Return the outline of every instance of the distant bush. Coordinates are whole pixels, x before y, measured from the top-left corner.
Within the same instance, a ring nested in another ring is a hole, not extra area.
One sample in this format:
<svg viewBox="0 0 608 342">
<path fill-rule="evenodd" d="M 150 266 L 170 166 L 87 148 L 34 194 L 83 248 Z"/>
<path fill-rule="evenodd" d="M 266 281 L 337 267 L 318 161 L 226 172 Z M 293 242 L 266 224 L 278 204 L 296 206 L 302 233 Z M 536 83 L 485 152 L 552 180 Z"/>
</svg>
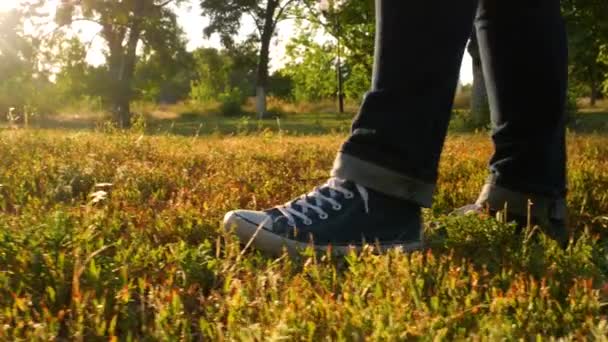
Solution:
<svg viewBox="0 0 608 342">
<path fill-rule="evenodd" d="M 472 85 L 468 84 L 463 86 L 462 86 L 455 96 L 453 108 L 456 110 L 469 110 L 471 105 L 471 101 Z"/>
<path fill-rule="evenodd" d="M 270 76 L 269 81 L 268 93 L 269 97 L 277 98 L 283 100 L 289 101 L 293 99 L 293 95 L 294 83 L 293 78 L 287 75 L 280 73 L 276 73 Z"/>
<path fill-rule="evenodd" d="M 238 88 L 232 88 L 231 90 L 220 94 L 219 96 L 220 106 L 220 113 L 225 116 L 237 116 L 242 114 L 242 106 L 245 102 L 245 98 L 242 91 Z"/>
<path fill-rule="evenodd" d="M 566 113 L 567 119 L 569 123 L 575 123 L 577 114 L 579 110 L 578 104 L 578 100 L 580 97 L 580 92 L 577 88 L 570 87 L 568 90 L 567 96 L 566 109 Z"/>
</svg>

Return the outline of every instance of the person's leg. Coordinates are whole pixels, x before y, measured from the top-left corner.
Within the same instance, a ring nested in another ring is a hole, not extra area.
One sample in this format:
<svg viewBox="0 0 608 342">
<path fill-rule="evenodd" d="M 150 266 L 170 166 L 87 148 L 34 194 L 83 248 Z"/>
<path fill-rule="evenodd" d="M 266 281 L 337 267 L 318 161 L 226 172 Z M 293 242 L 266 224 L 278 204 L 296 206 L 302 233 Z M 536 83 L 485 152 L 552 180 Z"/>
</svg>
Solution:
<svg viewBox="0 0 608 342">
<path fill-rule="evenodd" d="M 242 241 L 252 240 L 256 248 L 273 253 L 280 253 L 283 245 L 292 251 L 313 241 L 317 249 L 331 248 L 340 251 L 346 246 L 377 242 L 382 247 L 399 246 L 407 250 L 421 247 L 421 206 L 430 206 L 437 173 L 438 162 L 445 136 L 465 45 L 470 34 L 478 0 L 431 0 L 427 1 L 377 0 L 377 37 L 373 89 L 367 96 L 360 112 L 353 125 L 353 132 L 337 157 L 331 180 L 312 192 L 286 204 L 264 211 L 251 211 L 239 210 L 228 213 L 224 219 L 225 228 L 236 232 Z"/>
<path fill-rule="evenodd" d="M 408 200 L 427 207 L 431 206 L 440 156 L 448 126 L 465 46 L 471 33 L 477 4 L 476 0 L 443 0 L 425 1 L 379 0 L 377 4 L 377 30 L 375 64 L 372 89 L 367 95 L 353 126 L 352 134 L 343 146 L 336 160 L 332 174 L 337 177 L 352 180 L 365 186 L 390 195 Z"/>
<path fill-rule="evenodd" d="M 524 217 L 528 214 L 528 198 L 532 201 L 532 216 L 540 221 L 563 221 L 565 217 L 566 171 L 565 127 L 566 117 L 565 109 L 567 85 L 567 44 L 565 27 L 561 17 L 559 0 L 481 0 L 476 21 L 476 25 L 492 116 L 495 152 L 490 165 L 491 175 L 478 201 L 478 205 L 489 205 L 491 209 L 501 210 L 506 204 L 509 212 Z"/>
</svg>

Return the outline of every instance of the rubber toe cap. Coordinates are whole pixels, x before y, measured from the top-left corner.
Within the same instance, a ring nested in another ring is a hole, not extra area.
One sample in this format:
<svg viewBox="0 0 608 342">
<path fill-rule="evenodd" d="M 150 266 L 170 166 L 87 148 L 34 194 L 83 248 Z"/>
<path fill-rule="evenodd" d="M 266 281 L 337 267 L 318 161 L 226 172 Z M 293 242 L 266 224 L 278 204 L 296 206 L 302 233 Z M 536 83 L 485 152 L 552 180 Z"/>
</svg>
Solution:
<svg viewBox="0 0 608 342">
<path fill-rule="evenodd" d="M 272 218 L 264 212 L 241 210 L 233 211 L 226 214 L 224 218 L 223 223 L 224 229 L 229 230 L 235 229 L 238 231 L 244 229 L 256 229 L 261 226 L 266 229 L 272 229 Z"/>
</svg>

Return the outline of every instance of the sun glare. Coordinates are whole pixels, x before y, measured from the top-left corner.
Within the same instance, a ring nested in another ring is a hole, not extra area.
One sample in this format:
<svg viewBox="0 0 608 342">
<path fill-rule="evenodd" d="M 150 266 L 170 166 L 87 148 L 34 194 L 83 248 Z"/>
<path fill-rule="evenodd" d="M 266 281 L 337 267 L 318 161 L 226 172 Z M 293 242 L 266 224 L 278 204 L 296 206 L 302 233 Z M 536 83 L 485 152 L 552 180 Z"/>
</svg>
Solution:
<svg viewBox="0 0 608 342">
<path fill-rule="evenodd" d="M 0 0 L 0 12 L 4 12 L 9 10 L 15 8 L 18 3 L 18 1 L 16 0 Z"/>
</svg>

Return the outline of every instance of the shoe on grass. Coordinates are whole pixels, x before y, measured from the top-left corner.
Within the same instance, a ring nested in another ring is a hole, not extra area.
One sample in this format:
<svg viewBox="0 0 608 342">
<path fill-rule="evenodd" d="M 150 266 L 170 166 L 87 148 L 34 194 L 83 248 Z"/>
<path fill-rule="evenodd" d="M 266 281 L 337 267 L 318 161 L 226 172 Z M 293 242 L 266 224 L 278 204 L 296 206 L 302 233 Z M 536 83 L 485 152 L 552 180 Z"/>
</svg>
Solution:
<svg viewBox="0 0 608 342">
<path fill-rule="evenodd" d="M 508 223 L 515 223 L 517 227 L 517 232 L 519 233 L 525 229 L 528 225 L 535 226 L 539 226 L 541 231 L 542 231 L 548 236 L 556 241 L 562 248 L 566 248 L 569 242 L 569 234 L 566 223 L 566 220 L 553 218 L 548 215 L 545 217 L 530 217 L 530 220 L 526 216 L 514 214 L 504 210 L 497 210 L 490 207 L 489 205 L 476 203 L 456 209 L 452 214 L 461 216 L 470 215 L 487 215 L 499 219 Z"/>
<path fill-rule="evenodd" d="M 253 247 L 264 252 L 276 255 L 282 253 L 285 247 L 292 256 L 310 246 L 321 252 L 329 250 L 336 254 L 345 254 L 353 248 L 357 250 L 366 244 L 376 246 L 383 250 L 390 248 L 400 248 L 407 252 L 422 248 L 422 233 L 421 208 L 415 204 L 385 195 L 352 182 L 332 177 L 327 183 L 315 189 L 311 192 L 283 205 L 264 211 L 235 210 L 226 214 L 224 220 L 225 229 L 235 232 L 242 243 L 251 243 Z"/>
</svg>

